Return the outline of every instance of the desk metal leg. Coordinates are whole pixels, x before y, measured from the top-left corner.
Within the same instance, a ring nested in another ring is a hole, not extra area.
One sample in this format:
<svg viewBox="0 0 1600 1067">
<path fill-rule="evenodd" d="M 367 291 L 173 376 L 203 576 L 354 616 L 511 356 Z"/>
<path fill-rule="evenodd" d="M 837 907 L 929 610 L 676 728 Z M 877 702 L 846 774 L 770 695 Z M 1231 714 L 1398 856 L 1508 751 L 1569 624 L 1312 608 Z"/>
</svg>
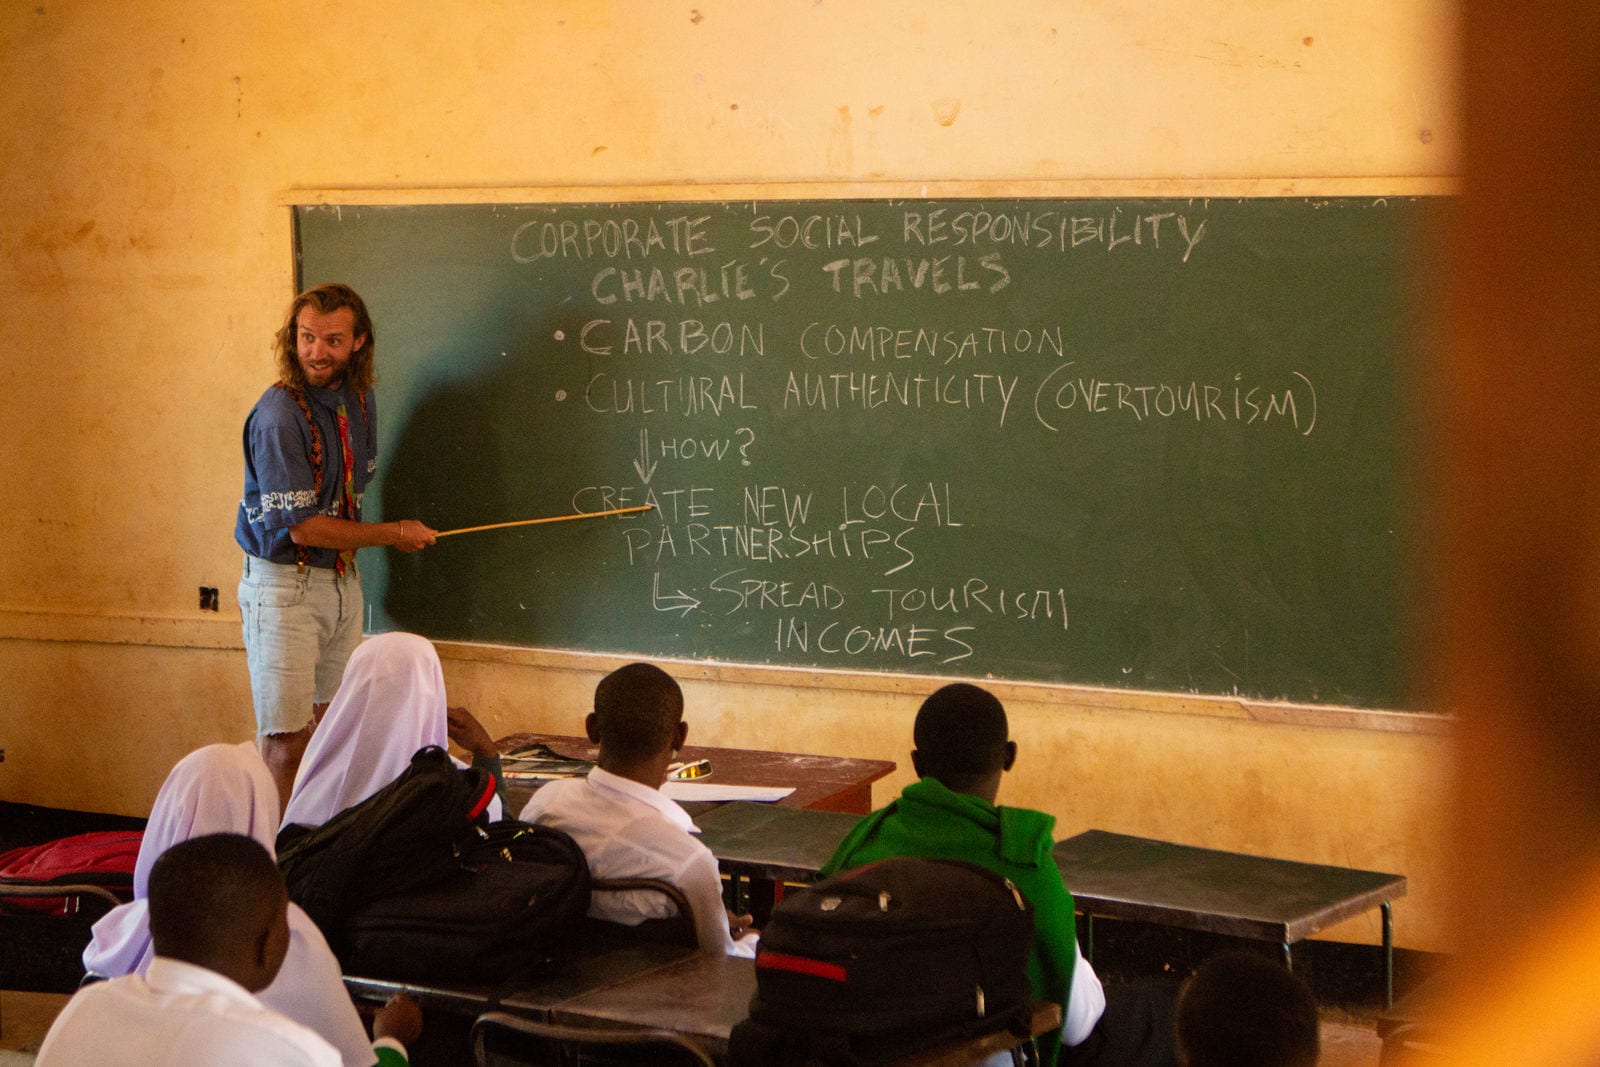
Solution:
<svg viewBox="0 0 1600 1067">
<path fill-rule="evenodd" d="M 1085 959 L 1092 964 L 1094 957 L 1094 918 L 1092 914 L 1084 913 L 1084 937 L 1080 940 Z"/>
<path fill-rule="evenodd" d="M 746 892 L 742 876 L 735 873 L 726 874 L 727 882 L 724 891 L 724 903 L 727 908 L 737 915 L 745 914 L 745 900 Z"/>
<path fill-rule="evenodd" d="M 1281 943 L 1281 950 L 1283 963 L 1286 969 L 1292 972 L 1293 968 L 1292 959 L 1292 947 L 1290 943 L 1286 941 Z"/>
<path fill-rule="evenodd" d="M 1382 939 L 1385 963 L 1386 997 L 1386 1007 L 1393 1008 L 1394 1000 L 1392 907 L 1390 902 L 1386 901 L 1380 905 L 1382 928 Z"/>
</svg>

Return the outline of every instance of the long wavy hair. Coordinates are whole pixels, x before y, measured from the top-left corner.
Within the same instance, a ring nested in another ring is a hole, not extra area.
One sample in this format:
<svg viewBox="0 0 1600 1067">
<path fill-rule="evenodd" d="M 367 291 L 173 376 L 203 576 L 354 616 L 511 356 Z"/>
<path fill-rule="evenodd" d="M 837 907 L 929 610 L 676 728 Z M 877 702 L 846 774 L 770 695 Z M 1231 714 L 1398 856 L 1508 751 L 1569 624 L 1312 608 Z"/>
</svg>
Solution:
<svg viewBox="0 0 1600 1067">
<path fill-rule="evenodd" d="M 337 283 L 329 283 L 312 288 L 296 296 L 289 307 L 284 324 L 275 336 L 275 353 L 280 381 L 287 386 L 298 389 L 305 388 L 305 378 L 297 357 L 297 319 L 301 310 L 309 306 L 322 315 L 344 308 L 352 309 L 354 337 L 365 336 L 365 344 L 352 354 L 346 370 L 345 383 L 362 395 L 376 383 L 375 364 L 376 339 L 372 321 L 362 298 L 350 287 Z"/>
</svg>

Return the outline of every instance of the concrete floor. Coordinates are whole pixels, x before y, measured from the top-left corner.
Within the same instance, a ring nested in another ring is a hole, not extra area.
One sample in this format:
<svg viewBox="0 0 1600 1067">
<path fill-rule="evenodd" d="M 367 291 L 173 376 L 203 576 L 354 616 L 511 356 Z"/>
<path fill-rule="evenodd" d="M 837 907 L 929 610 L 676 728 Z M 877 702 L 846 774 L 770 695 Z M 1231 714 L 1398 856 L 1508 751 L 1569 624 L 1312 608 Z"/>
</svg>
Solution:
<svg viewBox="0 0 1600 1067">
<path fill-rule="evenodd" d="M 33 1056 L 56 1014 L 69 998 L 65 995 L 0 990 L 0 1067 L 32 1063 Z"/>
<path fill-rule="evenodd" d="M 1364 1024 L 1324 1019 L 1321 1028 L 1321 1054 L 1318 1067 L 1377 1067 L 1380 1060 L 1381 1044 L 1372 1023 Z"/>
</svg>

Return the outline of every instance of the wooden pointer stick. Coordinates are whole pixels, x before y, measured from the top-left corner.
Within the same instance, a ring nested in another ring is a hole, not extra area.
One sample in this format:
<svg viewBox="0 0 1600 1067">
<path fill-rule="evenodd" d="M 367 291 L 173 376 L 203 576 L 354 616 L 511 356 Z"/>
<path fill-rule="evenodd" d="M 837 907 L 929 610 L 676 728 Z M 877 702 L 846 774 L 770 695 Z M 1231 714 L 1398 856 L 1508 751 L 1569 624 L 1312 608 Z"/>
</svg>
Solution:
<svg viewBox="0 0 1600 1067">
<path fill-rule="evenodd" d="M 643 512 L 654 509 L 654 505 L 642 505 L 588 513 L 580 513 L 521 520 L 456 529 L 437 533 L 436 538 L 481 531 L 546 523 L 569 521 Z"/>
</svg>

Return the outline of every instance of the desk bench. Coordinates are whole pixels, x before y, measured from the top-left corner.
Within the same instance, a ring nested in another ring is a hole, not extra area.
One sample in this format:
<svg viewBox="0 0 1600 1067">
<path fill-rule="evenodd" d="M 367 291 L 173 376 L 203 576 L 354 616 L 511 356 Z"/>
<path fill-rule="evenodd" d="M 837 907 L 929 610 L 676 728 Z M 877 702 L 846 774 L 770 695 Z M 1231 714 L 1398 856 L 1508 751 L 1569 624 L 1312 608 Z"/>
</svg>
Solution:
<svg viewBox="0 0 1600 1067">
<path fill-rule="evenodd" d="M 1084 954 L 1093 959 L 1093 917 L 1102 916 L 1279 942 L 1285 964 L 1292 966 L 1292 944 L 1322 929 L 1376 907 L 1381 910 L 1387 1005 L 1393 1004 L 1393 939 L 1391 902 L 1406 893 L 1406 877 L 1399 875 L 1245 855 L 1090 829 L 1056 844 L 1052 852 L 1085 919 Z"/>
</svg>

